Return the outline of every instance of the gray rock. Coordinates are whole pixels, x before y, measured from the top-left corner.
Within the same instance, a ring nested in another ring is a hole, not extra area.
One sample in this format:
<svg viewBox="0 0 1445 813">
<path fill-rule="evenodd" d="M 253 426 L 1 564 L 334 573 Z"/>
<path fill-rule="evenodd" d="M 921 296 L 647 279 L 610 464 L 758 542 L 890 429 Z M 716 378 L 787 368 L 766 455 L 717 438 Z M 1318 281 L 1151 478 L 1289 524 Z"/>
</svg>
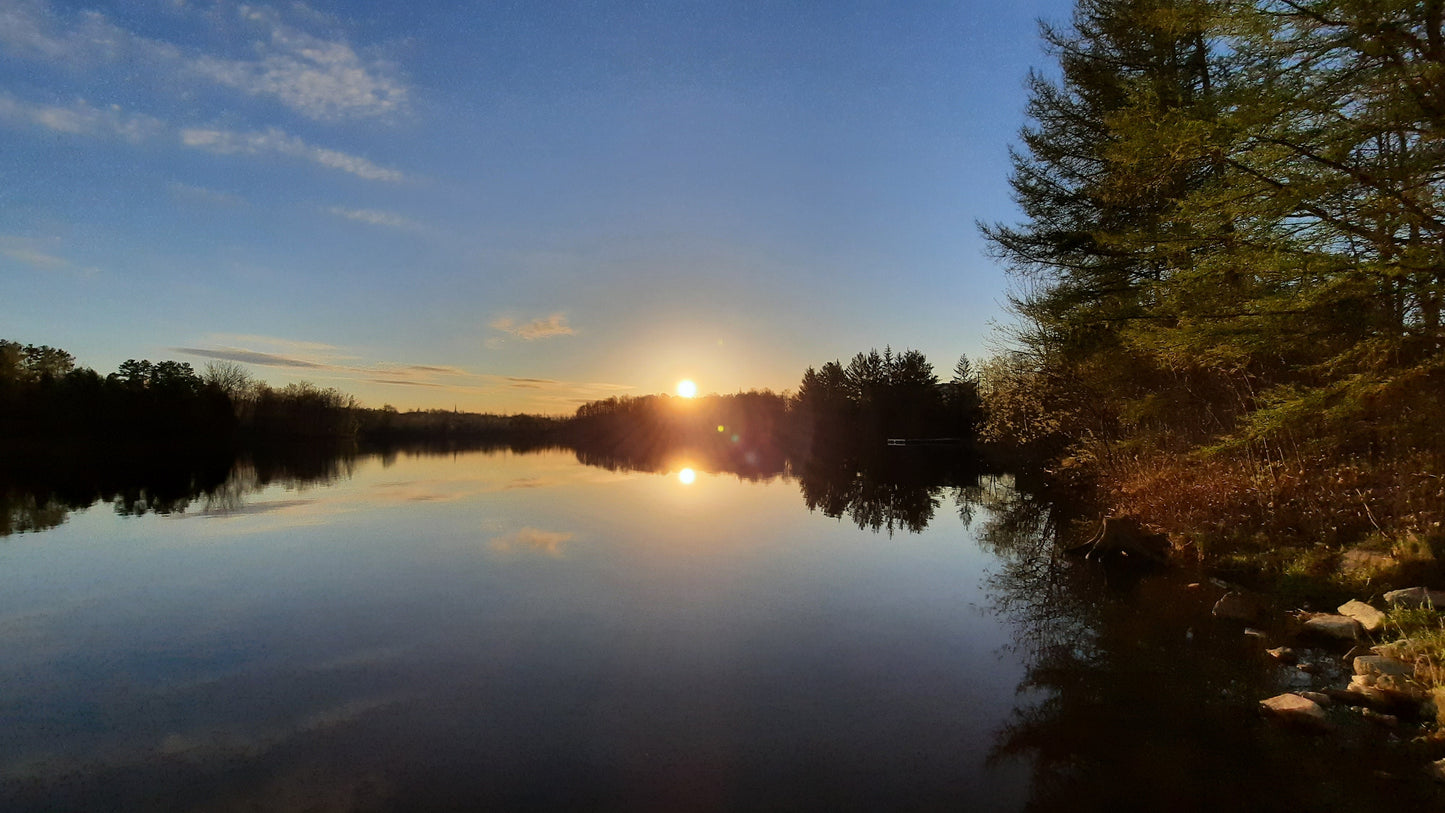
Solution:
<svg viewBox="0 0 1445 813">
<path fill-rule="evenodd" d="M 1360 626 L 1356 620 L 1347 616 L 1326 614 L 1314 614 L 1303 623 L 1306 631 L 1330 637 L 1346 640 L 1354 640 L 1359 636 Z"/>
<path fill-rule="evenodd" d="M 1323 708 L 1314 701 L 1296 694 L 1283 694 L 1260 701 L 1261 712 L 1281 721 L 1317 730 L 1330 729 L 1329 720 Z"/>
<path fill-rule="evenodd" d="M 1390 604 L 1397 604 L 1405 607 L 1414 608 L 1429 606 L 1439 609 L 1445 610 L 1445 591 L 1430 590 L 1424 587 L 1413 587 L 1388 592 L 1384 594 L 1384 600 Z"/>
<path fill-rule="evenodd" d="M 1217 601 L 1212 610 L 1212 614 L 1216 617 L 1242 621 L 1253 621 L 1259 614 L 1260 607 L 1257 601 L 1237 591 L 1232 591 L 1227 593 Z"/>
<path fill-rule="evenodd" d="M 1365 603 L 1358 600 L 1352 600 L 1338 607 L 1339 614 L 1355 619 L 1368 632 L 1376 632 L 1383 628 L 1386 618 L 1384 613 Z"/>
</svg>

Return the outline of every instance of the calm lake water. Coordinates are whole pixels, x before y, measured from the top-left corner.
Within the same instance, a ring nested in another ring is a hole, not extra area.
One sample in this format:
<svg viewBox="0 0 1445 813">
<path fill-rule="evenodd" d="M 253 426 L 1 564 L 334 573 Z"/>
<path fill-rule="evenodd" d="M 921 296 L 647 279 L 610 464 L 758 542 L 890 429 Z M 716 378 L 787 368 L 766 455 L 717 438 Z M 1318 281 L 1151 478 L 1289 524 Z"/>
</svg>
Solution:
<svg viewBox="0 0 1445 813">
<path fill-rule="evenodd" d="M 1047 507 L 988 476 L 946 486 L 814 482 L 685 470 L 642 474 L 581 465 L 569 452 L 370 456 L 335 461 L 306 476 L 266 476 L 245 465 L 193 500 L 138 492 L 73 512 L 11 496 L 7 529 L 0 551 L 0 808 L 177 810 L 942 808 L 949 809 L 1337 809 L 1336 805 L 1427 796 L 1402 748 L 1347 737 L 1326 741 L 1277 730 L 1257 719 L 1252 705 L 1284 679 L 1234 628 L 1210 625 L 1207 590 L 1186 590 L 1177 577 L 1123 578 L 1051 553 Z"/>
</svg>

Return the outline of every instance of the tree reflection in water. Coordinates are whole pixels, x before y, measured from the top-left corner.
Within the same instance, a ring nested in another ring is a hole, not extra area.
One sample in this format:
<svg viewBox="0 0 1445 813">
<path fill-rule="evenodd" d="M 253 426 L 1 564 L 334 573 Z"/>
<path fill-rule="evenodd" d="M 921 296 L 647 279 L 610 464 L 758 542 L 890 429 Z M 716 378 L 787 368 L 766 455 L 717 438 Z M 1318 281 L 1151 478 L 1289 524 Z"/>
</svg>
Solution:
<svg viewBox="0 0 1445 813">
<path fill-rule="evenodd" d="M 0 470 L 0 536 L 46 530 L 62 524 L 71 513 L 101 503 L 109 503 L 120 516 L 166 515 L 196 509 L 209 513 L 233 512 L 244 506 L 244 497 L 274 483 L 296 488 L 331 483 L 351 475 L 358 455 L 354 448 L 297 444 L 279 448 L 261 448 L 239 457 L 228 451 L 152 454 L 132 450 L 94 449 L 78 454 L 8 458 Z"/>
<path fill-rule="evenodd" d="M 821 453 L 805 459 L 796 472 L 807 509 L 835 518 L 848 517 L 860 528 L 877 532 L 886 530 L 890 536 L 897 531 L 920 533 L 931 523 L 946 494 L 952 492 L 961 517 L 967 522 L 972 520 L 973 495 L 978 491 L 981 468 L 976 459 L 962 455 L 954 448 L 884 448 L 870 451 L 834 454 Z"/>
<path fill-rule="evenodd" d="M 61 453 L 0 456 L 0 537 L 18 533 L 43 531 L 61 525 L 71 513 L 106 502 L 121 516 L 161 515 L 194 511 L 211 514 L 233 513 L 244 509 L 246 497 L 274 484 L 295 490 L 328 485 L 351 477 L 360 459 L 374 454 L 387 466 L 399 455 L 442 456 L 464 451 L 506 450 L 524 453 L 553 447 L 529 443 L 521 444 L 426 442 L 358 448 L 357 444 L 320 442 L 253 446 L 240 453 L 229 450 L 208 450 L 149 452 L 133 448 L 87 448 Z"/>
<path fill-rule="evenodd" d="M 988 518 L 977 531 L 979 542 L 998 557 L 999 568 L 988 582 L 994 609 L 1015 626 L 1013 654 L 1024 659 L 1028 671 L 1012 721 L 999 731 L 991 756 L 992 761 L 1027 760 L 1034 769 L 1029 810 L 1375 810 L 1386 793 L 1394 804 L 1415 801 L 1429 809 L 1440 800 L 1421 770 L 1379 731 L 1354 726 L 1326 739 L 1276 727 L 1258 717 L 1255 702 L 1284 690 L 1280 672 L 1238 625 L 1212 619 L 1209 610 L 1219 591 L 1186 585 L 1201 576 L 1166 572 L 1124 572 L 1060 553 L 1055 541 L 1063 516 L 1055 503 L 1025 490 L 997 487 L 979 495 Z"/>
</svg>

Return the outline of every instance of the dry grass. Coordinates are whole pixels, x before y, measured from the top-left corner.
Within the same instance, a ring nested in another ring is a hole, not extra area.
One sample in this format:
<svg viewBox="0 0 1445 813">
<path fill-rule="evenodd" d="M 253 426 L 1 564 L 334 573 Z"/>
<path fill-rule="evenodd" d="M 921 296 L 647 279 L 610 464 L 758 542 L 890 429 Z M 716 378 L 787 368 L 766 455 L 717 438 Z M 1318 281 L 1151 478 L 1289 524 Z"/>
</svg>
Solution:
<svg viewBox="0 0 1445 813">
<path fill-rule="evenodd" d="M 1436 709 L 1438 730 L 1445 730 L 1445 615 L 1431 608 L 1395 608 L 1388 613 L 1387 632 L 1398 637 L 1384 650 L 1391 656 L 1415 666 L 1415 678 L 1429 690 Z"/>
<path fill-rule="evenodd" d="M 1205 564 L 1231 570 L 1251 570 L 1303 589 L 1313 584 L 1324 590 L 1375 588 L 1439 579 L 1445 559 L 1445 477 L 1445 461 L 1421 453 L 1372 462 L 1353 457 L 1341 460 L 1297 458 L 1284 465 L 1237 451 L 1225 452 L 1157 453 L 1127 457 L 1115 454 L 1101 478 L 1109 503 L 1120 513 L 1134 515 L 1194 547 Z M 1374 551 L 1380 556 L 1346 555 L 1351 550 Z"/>
</svg>

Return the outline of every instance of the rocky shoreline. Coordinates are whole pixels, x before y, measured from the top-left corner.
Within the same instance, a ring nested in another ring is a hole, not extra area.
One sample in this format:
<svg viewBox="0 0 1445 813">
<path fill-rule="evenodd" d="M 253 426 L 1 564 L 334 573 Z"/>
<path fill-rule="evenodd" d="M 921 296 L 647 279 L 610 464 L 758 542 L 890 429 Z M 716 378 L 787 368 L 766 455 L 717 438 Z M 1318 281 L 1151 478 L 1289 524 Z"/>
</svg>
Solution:
<svg viewBox="0 0 1445 813">
<path fill-rule="evenodd" d="M 1377 727 L 1391 740 L 1419 743 L 1435 753 L 1445 748 L 1445 687 L 1438 686 L 1438 665 L 1412 653 L 1417 650 L 1408 637 L 1389 640 L 1390 613 L 1358 598 L 1345 602 L 1333 612 L 1272 611 L 1264 597 L 1212 578 L 1209 583 L 1226 591 L 1212 606 L 1212 617 L 1243 625 L 1243 634 L 1259 641 L 1261 653 L 1276 664 L 1280 693 L 1259 701 L 1260 712 L 1279 724 L 1325 736 L 1364 722 Z M 1445 591 L 1414 587 L 1385 593 L 1380 599 L 1388 611 L 1445 609 Z M 1429 762 L 1426 768 L 1437 781 L 1445 782 L 1444 758 Z M 1198 582 L 1189 588 L 1203 589 Z"/>
</svg>

